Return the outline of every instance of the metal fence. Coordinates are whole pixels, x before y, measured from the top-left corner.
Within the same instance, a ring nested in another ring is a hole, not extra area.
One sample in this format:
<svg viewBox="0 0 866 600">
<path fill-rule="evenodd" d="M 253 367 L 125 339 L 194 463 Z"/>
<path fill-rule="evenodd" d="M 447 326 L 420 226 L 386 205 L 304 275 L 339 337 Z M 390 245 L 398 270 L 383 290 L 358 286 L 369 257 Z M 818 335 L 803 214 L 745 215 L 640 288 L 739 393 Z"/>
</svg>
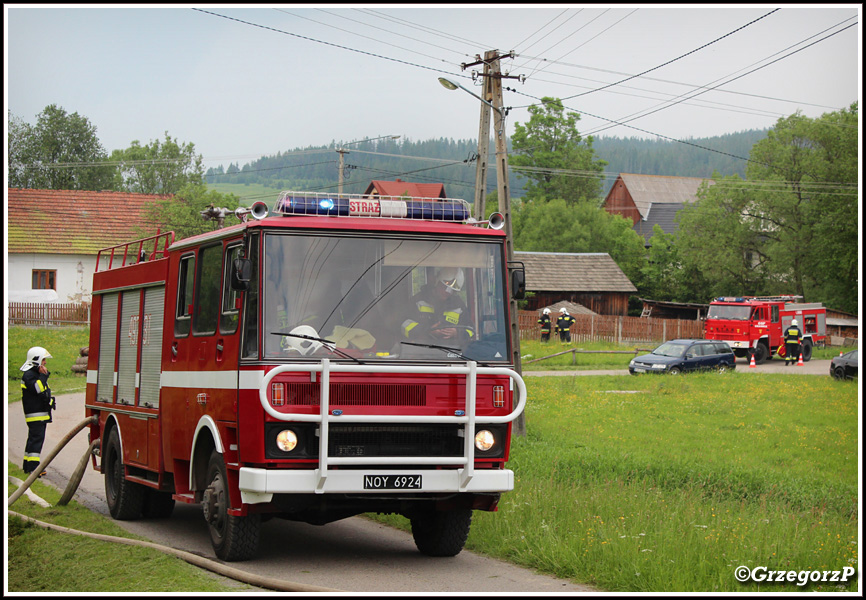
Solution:
<svg viewBox="0 0 866 600">
<path fill-rule="evenodd" d="M 47 327 L 48 326 L 77 325 L 89 325 L 91 304 L 87 303 L 27 303 L 9 302 L 8 307 L 8 326 L 18 325 Z"/>
<path fill-rule="evenodd" d="M 602 341 L 620 344 L 629 344 L 641 342 L 661 342 L 669 339 L 682 338 L 703 338 L 703 321 L 600 315 L 580 315 L 571 315 L 576 320 L 571 329 L 573 341 Z M 521 339 L 540 339 L 540 327 L 537 321 L 540 314 L 534 311 L 519 311 L 519 326 Z M 555 322 L 558 315 L 551 314 L 552 321 Z"/>
</svg>

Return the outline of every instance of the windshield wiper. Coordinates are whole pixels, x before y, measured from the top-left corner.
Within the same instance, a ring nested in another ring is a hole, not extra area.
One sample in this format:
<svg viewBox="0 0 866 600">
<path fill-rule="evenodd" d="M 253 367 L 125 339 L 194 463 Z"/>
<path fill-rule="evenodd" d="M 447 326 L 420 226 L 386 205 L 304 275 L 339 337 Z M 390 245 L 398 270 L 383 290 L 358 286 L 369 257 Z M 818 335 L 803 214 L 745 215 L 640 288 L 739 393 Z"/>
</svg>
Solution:
<svg viewBox="0 0 866 600">
<path fill-rule="evenodd" d="M 360 360 L 342 351 L 332 342 L 322 338 L 301 334 L 278 332 L 271 332 L 272 335 L 279 335 L 320 342 L 332 351 L 342 357 L 350 359 L 359 364 L 365 364 Z"/>
<path fill-rule="evenodd" d="M 413 342 L 401 341 L 400 343 L 402 344 L 421 347 L 430 348 L 452 353 L 459 358 L 468 361 L 474 360 L 460 353 L 458 349 L 449 347 L 430 344 L 414 343 Z M 483 363 L 477 362 L 483 366 L 488 366 Z"/>
</svg>

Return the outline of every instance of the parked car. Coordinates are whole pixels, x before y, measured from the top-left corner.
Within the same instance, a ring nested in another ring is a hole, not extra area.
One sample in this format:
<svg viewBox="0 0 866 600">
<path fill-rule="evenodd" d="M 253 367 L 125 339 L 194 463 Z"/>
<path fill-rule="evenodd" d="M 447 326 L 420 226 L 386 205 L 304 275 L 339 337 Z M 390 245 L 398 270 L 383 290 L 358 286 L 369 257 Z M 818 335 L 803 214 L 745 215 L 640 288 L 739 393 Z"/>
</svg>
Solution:
<svg viewBox="0 0 866 600">
<path fill-rule="evenodd" d="M 830 366 L 830 375 L 839 380 L 858 378 L 858 350 L 853 350 L 832 359 Z"/>
<path fill-rule="evenodd" d="M 648 354 L 638 356 L 629 363 L 629 374 L 652 373 L 663 373 L 678 374 L 684 372 L 713 369 L 722 372 L 735 369 L 735 356 L 729 345 L 723 341 L 699 339 L 676 339 L 665 342 Z"/>
</svg>

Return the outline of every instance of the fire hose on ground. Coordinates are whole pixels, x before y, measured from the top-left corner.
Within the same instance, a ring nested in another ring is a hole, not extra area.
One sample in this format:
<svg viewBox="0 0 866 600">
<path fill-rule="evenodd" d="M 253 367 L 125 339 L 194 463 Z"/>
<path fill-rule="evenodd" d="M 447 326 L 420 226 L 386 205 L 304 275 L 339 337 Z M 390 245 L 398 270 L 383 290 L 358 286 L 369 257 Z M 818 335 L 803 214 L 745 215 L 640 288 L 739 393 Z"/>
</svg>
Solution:
<svg viewBox="0 0 866 600">
<path fill-rule="evenodd" d="M 98 540 L 150 548 L 175 556 L 193 565 L 232 579 L 258 587 L 280 591 L 297 592 L 340 592 L 340 590 L 285 581 L 274 578 L 252 574 L 185 551 L 150 542 L 81 531 L 44 522 L 10 510 L 7 513 L 38 526 L 60 532 L 83 536 Z M 32 484 L 59 453 L 83 428 L 96 421 L 97 417 L 93 416 L 83 420 L 66 435 L 12 495 L 8 498 L 7 507 L 11 505 L 30 489 Z M 62 506 L 68 504 L 80 484 L 93 451 L 99 444 L 100 440 L 94 440 L 79 462 L 57 505 Z"/>
</svg>

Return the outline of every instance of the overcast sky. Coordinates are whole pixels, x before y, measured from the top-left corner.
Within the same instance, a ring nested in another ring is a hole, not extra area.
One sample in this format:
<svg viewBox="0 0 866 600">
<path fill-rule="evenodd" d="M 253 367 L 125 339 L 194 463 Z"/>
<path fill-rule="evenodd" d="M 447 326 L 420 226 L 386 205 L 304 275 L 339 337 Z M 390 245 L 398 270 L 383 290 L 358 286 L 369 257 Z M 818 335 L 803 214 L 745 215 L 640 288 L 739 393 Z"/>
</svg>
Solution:
<svg viewBox="0 0 866 600">
<path fill-rule="evenodd" d="M 695 138 L 769 127 L 798 110 L 810 118 L 846 107 L 861 97 L 861 6 L 857 4 L 792 5 L 579 5 L 565 4 L 436 6 L 432 5 L 271 5 L 159 7 L 146 5 L 103 7 L 40 6 L 5 4 L 5 102 L 10 113 L 32 124 L 47 105 L 55 104 L 89 118 L 107 152 L 171 135 L 180 142 L 192 142 L 209 165 L 240 163 L 295 148 L 393 135 L 417 141 L 433 138 L 474 139 L 478 136 L 479 101 L 462 90 L 447 91 L 436 79 L 444 75 L 478 94 L 469 69 L 460 66 L 488 50 L 515 51 L 517 58 L 502 60 L 502 70 L 526 80 L 505 79 L 505 105 L 511 107 L 506 134 L 529 119 L 527 107 L 545 96 L 563 98 L 568 110 L 580 113 L 579 132 L 598 136 Z"/>
</svg>

